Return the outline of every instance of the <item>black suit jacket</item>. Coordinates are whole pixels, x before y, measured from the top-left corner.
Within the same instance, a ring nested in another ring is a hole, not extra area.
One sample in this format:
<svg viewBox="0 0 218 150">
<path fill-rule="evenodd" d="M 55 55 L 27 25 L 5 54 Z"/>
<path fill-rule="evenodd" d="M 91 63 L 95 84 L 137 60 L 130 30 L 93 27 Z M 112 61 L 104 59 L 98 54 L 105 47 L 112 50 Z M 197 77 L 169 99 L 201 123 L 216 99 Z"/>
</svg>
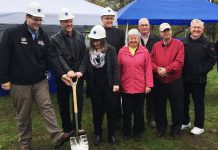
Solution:
<svg viewBox="0 0 218 150">
<path fill-rule="evenodd" d="M 160 37 L 157 36 L 153 34 L 150 34 L 148 40 L 147 44 L 145 45 L 143 40 L 141 37 L 141 44 L 147 48 L 149 52 L 149 54 L 152 50 L 153 45 L 160 40 L 161 40 Z"/>
</svg>

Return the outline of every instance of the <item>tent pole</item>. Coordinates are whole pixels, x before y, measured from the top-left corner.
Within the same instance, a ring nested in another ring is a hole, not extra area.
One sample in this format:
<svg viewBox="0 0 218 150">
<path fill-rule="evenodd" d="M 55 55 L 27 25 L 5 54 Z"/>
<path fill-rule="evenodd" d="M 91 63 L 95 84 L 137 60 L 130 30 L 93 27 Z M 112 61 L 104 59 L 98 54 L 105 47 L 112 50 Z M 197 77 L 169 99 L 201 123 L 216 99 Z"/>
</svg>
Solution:
<svg viewBox="0 0 218 150">
<path fill-rule="evenodd" d="M 125 41 L 125 45 L 127 45 L 128 41 L 127 40 L 128 35 L 127 37 L 128 33 L 128 20 L 126 26 Z"/>
<path fill-rule="evenodd" d="M 185 33 L 184 36 L 186 39 L 188 31 L 188 26 L 187 29 L 185 25 L 184 32 Z"/>
</svg>

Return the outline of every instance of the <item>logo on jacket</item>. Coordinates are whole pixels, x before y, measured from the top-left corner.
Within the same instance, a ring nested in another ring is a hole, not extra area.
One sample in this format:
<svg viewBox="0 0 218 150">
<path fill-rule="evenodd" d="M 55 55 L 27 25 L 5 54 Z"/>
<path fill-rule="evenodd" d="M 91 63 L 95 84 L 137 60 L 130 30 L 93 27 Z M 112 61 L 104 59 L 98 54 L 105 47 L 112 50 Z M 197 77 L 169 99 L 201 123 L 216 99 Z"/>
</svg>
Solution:
<svg viewBox="0 0 218 150">
<path fill-rule="evenodd" d="M 51 77 L 51 74 L 48 70 L 47 72 L 46 70 L 45 75 L 48 81 Z"/>
<path fill-rule="evenodd" d="M 40 40 L 38 42 L 39 45 L 44 46 L 44 41 Z"/>
<path fill-rule="evenodd" d="M 24 37 L 22 37 L 21 40 L 21 44 L 27 44 L 27 39 Z"/>
</svg>

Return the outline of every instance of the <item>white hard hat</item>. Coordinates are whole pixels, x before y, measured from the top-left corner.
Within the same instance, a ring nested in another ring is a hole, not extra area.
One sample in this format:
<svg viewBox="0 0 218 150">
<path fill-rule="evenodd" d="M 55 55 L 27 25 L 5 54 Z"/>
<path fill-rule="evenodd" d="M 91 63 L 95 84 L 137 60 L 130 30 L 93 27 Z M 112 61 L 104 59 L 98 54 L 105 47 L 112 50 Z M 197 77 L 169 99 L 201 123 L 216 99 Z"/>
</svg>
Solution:
<svg viewBox="0 0 218 150">
<path fill-rule="evenodd" d="M 171 26 L 167 23 L 162 23 L 159 28 L 160 31 L 162 32 L 167 29 L 170 29 L 171 31 Z"/>
<path fill-rule="evenodd" d="M 101 17 L 104 16 L 115 16 L 115 12 L 109 7 L 105 7 L 107 8 L 104 8 L 102 12 Z"/>
<path fill-rule="evenodd" d="M 99 25 L 95 25 L 91 30 L 90 35 L 89 33 L 88 37 L 94 39 L 99 39 L 106 38 L 106 32 L 103 26 Z"/>
<path fill-rule="evenodd" d="M 37 2 L 33 2 L 29 4 L 27 8 L 27 14 L 29 14 L 36 17 L 45 17 L 41 4 Z"/>
<path fill-rule="evenodd" d="M 73 13 L 72 12 L 72 11 L 67 8 L 62 8 L 59 14 L 59 20 L 64 20 L 73 19 L 74 17 Z"/>
</svg>

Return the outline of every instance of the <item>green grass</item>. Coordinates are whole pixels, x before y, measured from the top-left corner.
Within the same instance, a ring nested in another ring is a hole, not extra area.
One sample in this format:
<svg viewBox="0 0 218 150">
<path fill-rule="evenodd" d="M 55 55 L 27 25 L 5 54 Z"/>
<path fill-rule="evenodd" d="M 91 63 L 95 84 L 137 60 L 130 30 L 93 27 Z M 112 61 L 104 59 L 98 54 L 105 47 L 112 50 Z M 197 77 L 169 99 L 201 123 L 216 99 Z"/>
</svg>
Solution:
<svg viewBox="0 0 218 150">
<path fill-rule="evenodd" d="M 206 89 L 206 110 L 205 129 L 205 133 L 199 136 L 194 136 L 190 134 L 190 131 L 186 131 L 182 132 L 182 137 L 178 140 L 173 140 L 168 129 L 168 133 L 165 137 L 161 138 L 156 137 L 156 130 L 146 127 L 146 131 L 143 135 L 142 141 L 138 143 L 131 139 L 132 140 L 127 141 L 122 138 L 122 132 L 118 130 L 117 135 L 119 142 L 119 144 L 115 146 L 108 144 L 107 139 L 107 133 L 106 120 L 104 120 L 103 131 L 103 142 L 99 147 L 94 146 L 92 142 L 93 136 L 93 132 L 92 115 L 90 101 L 89 99 L 86 99 L 84 105 L 83 120 L 82 124 L 87 133 L 89 141 L 90 150 L 218 150 L 218 85 L 218 74 L 215 68 L 214 70 L 210 72 Z M 18 139 L 16 127 L 15 116 L 16 113 L 9 96 L 0 97 L 0 150 L 18 150 Z M 33 150 L 52 150 L 55 148 L 51 145 L 51 141 L 49 135 L 45 128 L 40 115 L 35 106 L 34 106 L 32 111 L 33 131 L 33 135 L 32 144 Z M 59 114 L 58 107 L 55 95 L 52 95 L 52 100 L 58 119 L 59 124 L 61 124 Z M 59 148 L 59 150 L 70 150 L 70 145 L 68 141 L 63 147 Z M 191 108 L 190 112 L 193 125 L 193 102 L 191 102 Z M 168 105 L 168 115 L 169 125 L 171 124 L 170 120 L 171 116 L 170 111 Z"/>
</svg>

